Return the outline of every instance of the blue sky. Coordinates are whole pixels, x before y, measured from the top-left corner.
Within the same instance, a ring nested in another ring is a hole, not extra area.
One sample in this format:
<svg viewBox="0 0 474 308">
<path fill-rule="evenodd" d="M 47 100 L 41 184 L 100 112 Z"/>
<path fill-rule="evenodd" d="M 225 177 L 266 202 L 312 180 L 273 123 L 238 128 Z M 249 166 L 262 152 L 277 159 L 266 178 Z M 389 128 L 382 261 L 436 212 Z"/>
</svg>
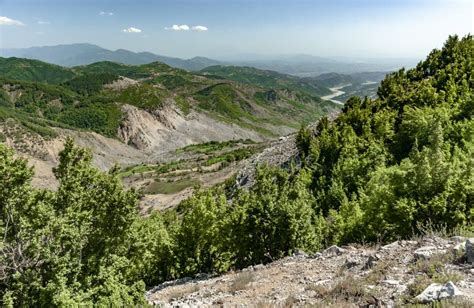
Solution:
<svg viewBox="0 0 474 308">
<path fill-rule="evenodd" d="M 204 56 L 223 58 L 241 54 L 279 55 L 284 54 L 308 54 L 327 57 L 353 57 L 358 58 L 381 57 L 424 57 L 433 47 L 440 47 L 449 34 L 464 35 L 473 31 L 473 9 L 471 0 L 359 0 L 307 1 L 301 0 L 283 1 L 273 0 L 159 0 L 155 1 L 109 0 L 0 0 L 0 48 L 11 48 L 87 42 L 111 49 L 123 48 L 135 51 L 150 51 L 158 54 L 181 57 Z"/>
</svg>

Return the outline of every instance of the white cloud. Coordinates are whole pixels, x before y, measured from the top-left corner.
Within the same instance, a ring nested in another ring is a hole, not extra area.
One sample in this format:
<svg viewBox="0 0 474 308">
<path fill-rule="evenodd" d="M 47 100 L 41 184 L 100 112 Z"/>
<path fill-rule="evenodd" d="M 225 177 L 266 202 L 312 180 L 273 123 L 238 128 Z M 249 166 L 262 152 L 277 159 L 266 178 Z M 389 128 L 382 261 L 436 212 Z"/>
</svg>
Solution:
<svg viewBox="0 0 474 308">
<path fill-rule="evenodd" d="M 196 25 L 198 26 L 194 26 L 193 25 L 192 30 L 200 32 L 207 31 L 208 31 L 208 28 L 206 26 Z"/>
<path fill-rule="evenodd" d="M 49 21 L 45 21 L 39 20 L 37 23 L 41 25 L 48 25 L 51 23 Z"/>
<path fill-rule="evenodd" d="M 100 14 L 98 15 L 105 16 L 111 16 L 115 14 L 112 12 L 108 12 L 102 11 L 98 13 Z"/>
<path fill-rule="evenodd" d="M 181 25 L 176 25 L 176 24 L 171 27 L 165 27 L 165 30 L 182 31 L 186 31 L 190 30 L 190 27 L 189 26 L 185 24 Z"/>
<path fill-rule="evenodd" d="M 143 30 L 133 27 L 128 27 L 130 28 L 123 29 L 122 32 L 127 33 L 141 33 L 142 31 Z"/>
<path fill-rule="evenodd" d="M 0 27 L 1 25 L 10 26 L 25 26 L 23 25 L 25 24 L 20 21 L 9 18 L 5 16 L 0 16 Z"/>
</svg>

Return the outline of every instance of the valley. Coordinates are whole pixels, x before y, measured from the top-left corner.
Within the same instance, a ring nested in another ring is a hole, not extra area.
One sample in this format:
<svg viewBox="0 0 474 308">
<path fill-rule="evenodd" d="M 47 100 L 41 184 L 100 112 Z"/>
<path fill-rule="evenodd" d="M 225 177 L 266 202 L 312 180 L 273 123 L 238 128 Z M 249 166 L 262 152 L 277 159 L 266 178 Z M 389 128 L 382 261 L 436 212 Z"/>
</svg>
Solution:
<svg viewBox="0 0 474 308">
<path fill-rule="evenodd" d="M 195 73 L 174 68 L 158 62 L 135 66 L 109 62 L 100 62 L 78 67 L 68 68 L 37 61 L 17 58 L 0 58 L 0 135 L 3 141 L 20 155 L 27 158 L 35 169 L 34 186 L 56 190 L 58 184 L 52 169 L 58 163 L 61 146 L 67 138 L 73 138 L 76 144 L 92 149 L 94 166 L 106 171 L 117 164 L 122 170 L 120 176 L 127 187 L 136 189 L 141 193 L 140 205 L 142 214 L 148 214 L 155 210 L 165 210 L 176 207 L 182 200 L 190 196 L 196 187 L 211 187 L 231 179 L 246 165 L 247 159 L 269 147 L 277 137 L 295 132 L 301 126 L 330 113 L 337 113 L 340 107 L 319 97 L 330 92 L 326 87 L 288 75 L 249 68 L 227 67 L 214 67 Z"/>
</svg>

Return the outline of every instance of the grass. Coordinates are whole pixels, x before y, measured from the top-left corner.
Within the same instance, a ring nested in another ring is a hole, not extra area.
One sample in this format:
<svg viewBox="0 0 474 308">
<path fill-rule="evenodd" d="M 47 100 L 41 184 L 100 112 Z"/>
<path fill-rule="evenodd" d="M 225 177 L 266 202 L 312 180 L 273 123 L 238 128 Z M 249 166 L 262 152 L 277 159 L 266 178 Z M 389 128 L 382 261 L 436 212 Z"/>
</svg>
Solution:
<svg viewBox="0 0 474 308">
<path fill-rule="evenodd" d="M 189 187 L 192 187 L 201 184 L 199 180 L 195 179 L 184 178 L 174 181 L 167 182 L 158 180 L 153 182 L 144 189 L 144 193 L 149 194 L 173 194 L 181 191 Z"/>
<path fill-rule="evenodd" d="M 234 292 L 247 289 L 251 283 L 255 280 L 255 275 L 253 272 L 247 271 L 246 272 L 242 272 L 238 274 L 230 286 L 229 292 Z"/>
<path fill-rule="evenodd" d="M 202 154 L 207 154 L 227 148 L 235 146 L 239 144 L 255 144 L 255 142 L 250 139 L 239 139 L 237 140 L 231 140 L 222 142 L 214 141 L 198 144 L 193 144 L 176 150 L 176 153 L 190 152 Z"/>
<path fill-rule="evenodd" d="M 155 170 L 157 166 L 153 165 L 139 164 L 141 165 L 129 166 L 123 169 L 122 170 L 119 174 L 120 177 L 123 178 L 136 174 L 138 174 Z"/>
<path fill-rule="evenodd" d="M 370 272 L 367 276 L 364 277 L 364 281 L 369 284 L 377 284 L 381 281 L 385 279 L 386 276 L 389 271 L 393 266 L 393 262 L 388 262 L 380 260 L 379 260 L 372 268 Z"/>
<path fill-rule="evenodd" d="M 254 148 L 244 148 L 236 149 L 232 151 L 207 159 L 205 163 L 203 164 L 209 166 L 220 162 L 229 163 L 236 161 L 239 161 L 247 158 L 254 154 L 256 152 L 256 148 L 252 147 Z"/>
<path fill-rule="evenodd" d="M 417 260 L 410 268 L 411 273 L 415 274 L 420 273 L 426 274 L 428 277 L 433 278 L 438 277 L 441 275 L 447 275 L 445 267 L 446 264 L 459 262 L 463 256 L 462 252 L 455 251 L 451 251 L 446 253 L 440 254 L 436 254 L 432 256 L 428 259 Z"/>
<path fill-rule="evenodd" d="M 177 105 L 184 114 L 184 115 L 188 115 L 190 113 L 191 109 L 191 105 L 185 97 L 177 96 L 175 99 L 175 101 Z"/>
<path fill-rule="evenodd" d="M 306 288 L 309 290 L 313 290 L 317 294 L 316 296 L 322 299 L 326 303 L 351 302 L 364 302 L 368 299 L 370 295 L 366 289 L 364 288 L 364 284 L 360 281 L 356 279 L 351 275 L 348 275 L 343 277 L 337 282 L 331 286 L 315 285 L 311 285 Z"/>
<path fill-rule="evenodd" d="M 446 269 L 446 264 L 459 262 L 462 258 L 462 253 L 454 251 L 446 253 L 433 255 L 430 259 L 424 260 L 418 260 L 410 266 L 410 272 L 416 275 L 414 282 L 407 286 L 407 293 L 408 297 L 402 298 L 402 301 L 409 302 L 416 296 L 423 292 L 430 284 L 435 283 L 445 284 L 449 281 L 456 282 L 460 281 L 463 277 L 461 275 L 451 272 Z"/>
</svg>

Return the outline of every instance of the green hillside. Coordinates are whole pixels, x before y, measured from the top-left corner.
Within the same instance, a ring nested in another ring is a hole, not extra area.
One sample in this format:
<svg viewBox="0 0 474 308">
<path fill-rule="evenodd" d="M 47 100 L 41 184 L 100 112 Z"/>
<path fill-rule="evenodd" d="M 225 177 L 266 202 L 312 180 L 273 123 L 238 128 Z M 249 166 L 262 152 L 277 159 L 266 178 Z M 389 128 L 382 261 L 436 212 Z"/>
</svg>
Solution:
<svg viewBox="0 0 474 308">
<path fill-rule="evenodd" d="M 4 58 L 0 57 L 0 77 L 8 78 L 12 79 L 29 81 L 42 82 L 57 84 L 69 80 L 75 76 L 74 72 L 67 68 L 35 60 L 16 58 Z"/>
<path fill-rule="evenodd" d="M 200 73 L 207 75 L 235 81 L 242 83 L 260 86 L 260 87 L 278 89 L 287 89 L 295 91 L 299 91 L 316 96 L 321 96 L 329 94 L 330 92 L 327 88 L 318 84 L 310 79 L 306 80 L 298 77 L 282 74 L 274 71 L 262 70 L 251 67 L 227 66 L 211 66 L 200 71 Z"/>
<path fill-rule="evenodd" d="M 120 106 L 124 104 L 132 105 L 151 112 L 169 105 L 174 105 L 186 115 L 192 111 L 203 112 L 223 122 L 236 124 L 268 136 L 275 134 L 267 128 L 267 124 L 290 127 L 295 129 L 315 117 L 320 117 L 337 108 L 334 104 L 322 101 L 316 96 L 310 95 L 296 87 L 270 87 L 276 83 L 284 85 L 289 83 L 287 76 L 271 72 L 273 82 L 252 85 L 247 83 L 211 78 L 174 68 L 159 62 L 134 66 L 105 61 L 68 69 L 34 60 L 10 58 L 0 60 L 0 98 L 3 118 L 21 118 L 21 123 L 29 129 L 34 126 L 26 123 L 31 121 L 44 127 L 35 131 L 48 131 L 47 135 L 51 135 L 50 127 L 64 125 L 78 129 L 90 130 L 113 138 L 117 132 L 122 117 Z M 105 86 L 127 77 L 132 80 L 124 81 L 128 86 L 116 88 Z M 274 92 L 273 98 L 264 97 L 259 93 L 269 93 Z"/>
</svg>

